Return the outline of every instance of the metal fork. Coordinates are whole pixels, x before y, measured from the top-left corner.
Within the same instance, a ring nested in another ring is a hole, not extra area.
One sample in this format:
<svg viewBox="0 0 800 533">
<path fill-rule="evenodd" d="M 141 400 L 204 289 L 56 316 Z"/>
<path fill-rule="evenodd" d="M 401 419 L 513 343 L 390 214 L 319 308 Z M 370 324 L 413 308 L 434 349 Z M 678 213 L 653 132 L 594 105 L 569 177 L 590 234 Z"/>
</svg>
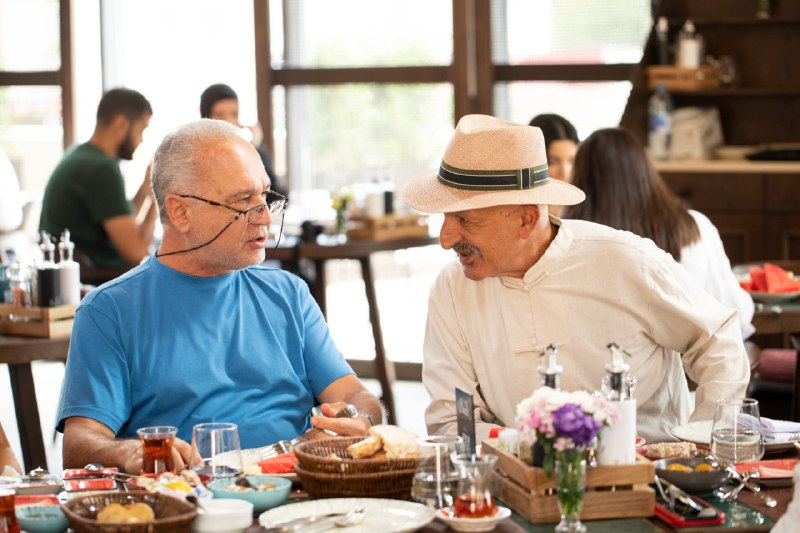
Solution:
<svg viewBox="0 0 800 533">
<path fill-rule="evenodd" d="M 279 441 L 274 444 L 255 449 L 260 461 L 275 457 L 289 452 L 299 443 L 323 431 L 321 428 L 313 428 L 305 433 L 290 440 L 283 440 Z M 335 415 L 336 418 L 354 418 L 359 415 L 357 410 L 353 405 L 349 404 Z"/>
</svg>

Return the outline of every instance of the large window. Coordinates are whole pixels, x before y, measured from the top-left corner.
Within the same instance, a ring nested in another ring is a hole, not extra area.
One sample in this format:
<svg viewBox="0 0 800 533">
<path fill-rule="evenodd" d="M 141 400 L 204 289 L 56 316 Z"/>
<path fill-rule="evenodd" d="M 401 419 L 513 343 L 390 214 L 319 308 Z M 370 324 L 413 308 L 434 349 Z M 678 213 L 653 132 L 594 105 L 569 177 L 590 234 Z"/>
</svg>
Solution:
<svg viewBox="0 0 800 533">
<path fill-rule="evenodd" d="M 583 138 L 597 128 L 618 125 L 630 91 L 633 68 L 638 64 L 652 21 L 650 0 L 623 0 L 599 4 L 594 0 L 476 0 L 469 2 L 446 0 L 346 0 L 334 2 L 323 0 L 256 0 L 256 41 L 264 44 L 263 59 L 257 59 L 260 116 L 271 131 L 277 171 L 284 175 L 293 190 L 327 189 L 389 177 L 398 188 L 419 170 L 436 166 L 455 122 L 465 113 L 486 113 L 525 123 L 538 113 L 555 112 L 570 118 Z"/>
<path fill-rule="evenodd" d="M 577 128 L 582 139 L 597 128 L 617 126 L 631 90 L 631 67 L 639 63 L 652 20 L 649 0 L 621 0 L 599 4 L 591 0 L 492 0 L 492 57 L 498 80 L 494 87 L 494 114 L 523 124 L 539 113 L 557 113 L 569 119 Z"/>
</svg>

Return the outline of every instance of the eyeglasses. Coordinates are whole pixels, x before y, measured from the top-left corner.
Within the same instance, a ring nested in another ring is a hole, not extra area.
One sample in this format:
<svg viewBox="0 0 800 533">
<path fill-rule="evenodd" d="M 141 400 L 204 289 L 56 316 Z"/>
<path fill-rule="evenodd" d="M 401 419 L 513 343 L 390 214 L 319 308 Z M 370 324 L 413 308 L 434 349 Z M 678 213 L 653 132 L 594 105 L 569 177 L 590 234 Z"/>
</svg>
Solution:
<svg viewBox="0 0 800 533">
<path fill-rule="evenodd" d="M 184 198 L 189 198 L 201 201 L 213 206 L 223 207 L 237 213 L 234 222 L 244 215 L 247 224 L 257 224 L 259 219 L 263 214 L 265 209 L 268 209 L 271 216 L 277 215 L 285 208 L 288 203 L 288 198 L 285 196 L 273 191 L 266 192 L 266 203 L 258 205 L 248 209 L 242 210 L 224 204 L 193 195 L 181 194 L 177 196 Z"/>
<path fill-rule="evenodd" d="M 247 224 L 258 224 L 259 217 L 263 215 L 265 209 L 269 210 L 271 216 L 279 214 L 285 207 L 288 203 L 288 198 L 280 194 L 270 190 L 266 194 L 266 203 L 258 205 L 248 209 L 240 210 L 224 204 L 192 195 L 176 195 L 180 197 L 195 199 L 210 204 L 208 205 L 223 207 L 237 213 L 235 217 L 229 222 L 210 240 L 200 245 L 191 248 L 165 253 L 157 253 L 155 257 L 161 257 L 190 252 L 204 247 L 212 243 L 218 238 L 234 223 L 244 215 Z M 280 243 L 280 239 L 282 235 L 283 223 L 283 217 L 282 217 L 275 247 L 272 252 L 273 253 Z M 267 259 L 271 258 L 271 254 Z"/>
</svg>

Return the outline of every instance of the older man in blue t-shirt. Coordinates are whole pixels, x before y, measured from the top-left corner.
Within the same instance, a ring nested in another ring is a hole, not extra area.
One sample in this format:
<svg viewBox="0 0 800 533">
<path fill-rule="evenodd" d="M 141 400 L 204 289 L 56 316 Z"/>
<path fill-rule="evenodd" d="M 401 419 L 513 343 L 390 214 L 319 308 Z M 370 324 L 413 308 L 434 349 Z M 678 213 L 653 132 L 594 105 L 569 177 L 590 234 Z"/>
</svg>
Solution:
<svg viewBox="0 0 800 533">
<path fill-rule="evenodd" d="M 343 434 L 362 434 L 382 417 L 378 400 L 365 389 L 332 341 L 322 314 L 302 281 L 286 271 L 262 267 L 270 221 L 282 209 L 286 199 L 274 193 L 257 153 L 228 123 L 206 119 L 183 126 L 166 137 L 155 154 L 152 173 L 153 187 L 165 233 L 157 254 L 123 276 L 91 292 L 76 313 L 57 426 L 64 431 L 64 467 L 77 467 L 94 462 L 138 473 L 142 462 L 141 444 L 133 438 L 138 427 L 168 424 L 179 427 L 174 452 L 177 465 L 189 463 L 191 430 L 195 424 L 213 421 L 238 423 L 242 447 L 254 447 L 297 436 L 311 425 Z M 346 403 L 354 404 L 365 417 L 352 419 L 332 417 Z M 320 401 L 324 417 L 309 417 L 310 409 Z"/>
</svg>

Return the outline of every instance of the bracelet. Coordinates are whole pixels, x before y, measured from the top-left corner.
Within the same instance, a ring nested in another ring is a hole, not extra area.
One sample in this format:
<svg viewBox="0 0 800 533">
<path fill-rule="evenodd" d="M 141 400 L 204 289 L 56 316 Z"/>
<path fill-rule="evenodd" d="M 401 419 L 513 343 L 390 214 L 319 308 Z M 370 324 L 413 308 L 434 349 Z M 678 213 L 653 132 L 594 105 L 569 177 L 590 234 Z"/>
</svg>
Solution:
<svg viewBox="0 0 800 533">
<path fill-rule="evenodd" d="M 372 418 L 369 414 L 363 413 L 359 413 L 359 416 L 368 420 L 370 427 L 374 426 L 375 424 Z"/>
</svg>

